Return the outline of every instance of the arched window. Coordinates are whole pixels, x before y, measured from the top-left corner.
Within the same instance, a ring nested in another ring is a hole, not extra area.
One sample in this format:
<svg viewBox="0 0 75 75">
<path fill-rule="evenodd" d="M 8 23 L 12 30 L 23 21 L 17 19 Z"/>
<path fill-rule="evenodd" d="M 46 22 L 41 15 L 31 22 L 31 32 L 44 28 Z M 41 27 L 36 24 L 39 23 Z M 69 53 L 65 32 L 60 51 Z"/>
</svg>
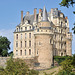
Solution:
<svg viewBox="0 0 75 75">
<path fill-rule="evenodd" d="M 16 39 L 18 39 L 18 34 L 16 34 Z"/>
<path fill-rule="evenodd" d="M 21 35 L 21 40 L 22 38 L 22 33 Z"/>
<path fill-rule="evenodd" d="M 29 49 L 29 55 L 31 55 L 31 49 Z"/>
<path fill-rule="evenodd" d="M 22 40 L 21 42 L 21 49 L 22 47 Z"/>
<path fill-rule="evenodd" d="M 25 48 L 26 46 L 26 40 L 25 42 Z"/>
<path fill-rule="evenodd" d="M 20 50 L 20 55 L 22 55 L 22 50 Z"/>
<path fill-rule="evenodd" d="M 29 41 L 29 47 L 31 47 L 31 41 Z"/>
<path fill-rule="evenodd" d="M 25 56 L 26 54 L 26 49 L 25 51 Z"/>
<path fill-rule="evenodd" d="M 18 55 L 18 50 L 16 50 L 16 55 Z"/>
<path fill-rule="evenodd" d="M 27 34 L 25 32 L 25 40 L 27 38 Z"/>
<path fill-rule="evenodd" d="M 18 47 L 18 41 L 16 41 L 16 47 Z"/>
<path fill-rule="evenodd" d="M 21 26 L 21 30 L 22 32 L 22 28 Z"/>
</svg>

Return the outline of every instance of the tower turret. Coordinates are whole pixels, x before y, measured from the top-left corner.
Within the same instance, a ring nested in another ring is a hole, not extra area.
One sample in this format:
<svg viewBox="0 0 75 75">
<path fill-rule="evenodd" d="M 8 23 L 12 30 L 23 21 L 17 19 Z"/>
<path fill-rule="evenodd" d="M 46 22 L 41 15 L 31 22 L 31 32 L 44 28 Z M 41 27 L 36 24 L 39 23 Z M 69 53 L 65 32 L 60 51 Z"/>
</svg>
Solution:
<svg viewBox="0 0 75 75">
<path fill-rule="evenodd" d="M 47 17 L 47 12 L 45 7 L 44 5 L 43 12 L 43 16 L 42 21 L 48 21 L 48 17 L 47 19 L 48 15 Z"/>
</svg>

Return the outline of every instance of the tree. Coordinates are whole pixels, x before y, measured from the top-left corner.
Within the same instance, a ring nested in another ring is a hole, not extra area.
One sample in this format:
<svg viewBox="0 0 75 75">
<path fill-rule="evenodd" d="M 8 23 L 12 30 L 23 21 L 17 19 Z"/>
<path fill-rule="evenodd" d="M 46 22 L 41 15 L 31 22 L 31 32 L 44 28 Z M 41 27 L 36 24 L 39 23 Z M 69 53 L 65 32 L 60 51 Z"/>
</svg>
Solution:
<svg viewBox="0 0 75 75">
<path fill-rule="evenodd" d="M 71 56 L 66 59 L 66 60 L 61 63 L 62 69 L 63 70 L 59 71 L 60 72 L 56 75 L 75 75 L 74 71 L 73 73 L 72 70 L 73 69 L 75 68 L 75 53 L 71 58 Z"/>
<path fill-rule="evenodd" d="M 34 70 L 30 70 L 28 66 L 24 61 L 25 60 L 20 59 L 16 59 L 10 58 L 7 62 L 7 64 L 5 65 L 7 65 L 5 69 L 1 68 L 0 71 L 0 75 L 38 75 L 39 73 L 39 72 Z"/>
<path fill-rule="evenodd" d="M 0 56 L 7 56 L 8 52 L 8 51 L 10 48 L 10 44 L 11 42 L 6 38 L 8 37 L 4 37 L 0 36 Z"/>
<path fill-rule="evenodd" d="M 68 8 L 71 6 L 73 7 L 74 3 L 75 5 L 75 0 L 62 0 L 60 4 L 59 2 L 59 5 L 64 6 Z M 75 33 L 75 22 L 74 24 L 74 28 L 72 28 L 74 35 Z M 72 12 L 75 14 L 75 11 Z"/>
</svg>

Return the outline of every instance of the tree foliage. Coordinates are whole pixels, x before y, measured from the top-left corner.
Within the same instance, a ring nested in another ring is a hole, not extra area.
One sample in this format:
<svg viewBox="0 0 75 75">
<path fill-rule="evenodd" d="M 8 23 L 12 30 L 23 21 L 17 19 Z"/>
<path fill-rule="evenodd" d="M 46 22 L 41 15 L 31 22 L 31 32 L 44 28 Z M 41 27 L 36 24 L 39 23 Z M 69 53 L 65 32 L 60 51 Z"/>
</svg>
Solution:
<svg viewBox="0 0 75 75">
<path fill-rule="evenodd" d="M 54 56 L 54 58 L 53 59 L 58 62 L 59 65 L 62 65 L 60 63 L 67 59 L 69 56 Z"/>
<path fill-rule="evenodd" d="M 3 56 L 7 56 L 8 52 L 8 51 L 10 48 L 10 44 L 11 42 L 6 38 L 8 37 L 4 37 L 0 36 L 0 55 Z"/>
<path fill-rule="evenodd" d="M 62 70 L 56 75 L 75 75 L 74 71 L 73 73 L 72 70 L 73 69 L 75 68 L 75 53 L 72 58 L 71 56 L 66 59 L 66 60 L 61 63 L 62 67 Z"/>
<path fill-rule="evenodd" d="M 65 7 L 73 6 L 75 3 L 75 1 L 73 0 L 62 0 L 61 3 L 58 3 L 62 6 L 67 6 Z"/>
<path fill-rule="evenodd" d="M 23 61 L 25 60 L 18 59 L 14 59 L 12 58 L 7 61 L 7 65 L 5 69 L 2 69 L 1 67 L 0 74 L 1 75 L 38 75 L 40 73 L 38 71 L 32 70 L 29 69 L 28 65 L 25 65 L 27 64 Z"/>
</svg>

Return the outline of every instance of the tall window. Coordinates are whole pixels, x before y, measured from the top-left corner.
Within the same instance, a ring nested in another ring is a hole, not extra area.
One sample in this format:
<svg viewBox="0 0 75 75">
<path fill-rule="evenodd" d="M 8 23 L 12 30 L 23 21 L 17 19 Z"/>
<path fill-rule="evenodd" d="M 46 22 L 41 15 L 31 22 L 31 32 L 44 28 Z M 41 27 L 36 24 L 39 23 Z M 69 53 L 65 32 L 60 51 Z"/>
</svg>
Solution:
<svg viewBox="0 0 75 75">
<path fill-rule="evenodd" d="M 31 38 L 31 33 L 29 33 L 29 38 Z"/>
<path fill-rule="evenodd" d="M 39 29 L 37 29 L 37 32 L 39 32 Z"/>
<path fill-rule="evenodd" d="M 16 55 L 18 55 L 18 50 L 16 50 Z"/>
<path fill-rule="evenodd" d="M 27 38 L 27 34 L 25 32 L 25 40 Z"/>
<path fill-rule="evenodd" d="M 16 34 L 16 39 L 18 39 L 18 34 Z"/>
<path fill-rule="evenodd" d="M 28 28 L 31 29 L 31 26 Z"/>
<path fill-rule="evenodd" d="M 61 28 L 62 26 L 62 21 L 61 23 Z"/>
<path fill-rule="evenodd" d="M 22 55 L 22 50 L 20 50 L 20 55 Z"/>
<path fill-rule="evenodd" d="M 17 27 L 17 31 L 18 33 L 18 29 Z"/>
<path fill-rule="evenodd" d="M 31 55 L 31 49 L 29 49 L 29 55 Z"/>
<path fill-rule="evenodd" d="M 50 40 L 50 45 L 51 43 L 51 38 Z"/>
<path fill-rule="evenodd" d="M 25 48 L 26 46 L 26 40 L 25 42 Z"/>
<path fill-rule="evenodd" d="M 21 49 L 22 47 L 22 40 L 21 42 Z"/>
<path fill-rule="evenodd" d="M 21 26 L 21 30 L 22 32 L 22 28 Z"/>
<path fill-rule="evenodd" d="M 16 41 L 16 47 L 18 47 L 18 41 Z"/>
<path fill-rule="evenodd" d="M 25 51 L 25 56 L 26 54 L 26 49 Z"/>
<path fill-rule="evenodd" d="M 29 47 L 31 47 L 31 41 L 29 41 Z"/>
<path fill-rule="evenodd" d="M 25 27 L 25 30 L 27 30 L 27 27 Z"/>
<path fill-rule="evenodd" d="M 21 40 L 22 38 L 22 33 L 21 35 Z"/>
</svg>

